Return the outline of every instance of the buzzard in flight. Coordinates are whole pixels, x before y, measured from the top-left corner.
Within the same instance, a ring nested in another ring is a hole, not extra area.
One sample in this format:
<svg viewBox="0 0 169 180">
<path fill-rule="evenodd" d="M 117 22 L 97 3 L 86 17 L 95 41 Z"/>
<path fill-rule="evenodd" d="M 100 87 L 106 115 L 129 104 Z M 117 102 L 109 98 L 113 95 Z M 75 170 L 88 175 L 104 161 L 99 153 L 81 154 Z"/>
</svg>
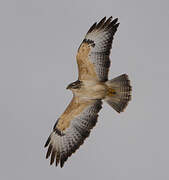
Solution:
<svg viewBox="0 0 169 180">
<path fill-rule="evenodd" d="M 60 162 L 60 166 L 63 167 L 65 161 L 82 145 L 84 141 L 89 135 L 91 130 L 95 125 L 97 121 L 99 111 L 102 107 L 102 100 L 108 103 L 112 108 L 119 113 L 123 111 L 126 107 L 131 98 L 131 89 L 130 82 L 127 75 L 123 74 L 111 80 L 108 80 L 108 75 L 110 64 L 110 59 L 109 57 L 113 39 L 119 25 L 117 18 L 113 20 L 112 17 L 108 18 L 107 20 L 105 16 L 99 23 L 94 23 L 91 27 L 87 33 L 78 50 L 76 58 L 78 66 L 78 80 L 68 85 L 67 88 L 71 90 L 73 94 L 73 97 L 70 103 L 62 115 L 58 119 L 53 128 L 53 130 L 46 142 L 45 147 L 49 146 L 48 147 L 46 158 L 50 157 L 50 164 L 53 164 L 55 160 L 56 167 Z"/>
</svg>

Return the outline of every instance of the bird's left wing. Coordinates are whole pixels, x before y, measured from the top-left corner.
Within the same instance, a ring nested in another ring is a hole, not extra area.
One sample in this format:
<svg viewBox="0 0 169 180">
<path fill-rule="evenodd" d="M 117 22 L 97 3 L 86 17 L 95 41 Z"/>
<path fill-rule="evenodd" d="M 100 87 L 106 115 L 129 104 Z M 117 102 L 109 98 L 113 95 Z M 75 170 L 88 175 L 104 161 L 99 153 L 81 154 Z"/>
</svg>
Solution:
<svg viewBox="0 0 169 180">
<path fill-rule="evenodd" d="M 63 167 L 64 163 L 68 158 L 71 154 L 75 152 L 89 135 L 90 134 L 90 130 L 94 127 L 97 121 L 98 113 L 100 111 L 102 103 L 101 100 L 92 100 L 84 101 L 86 100 L 81 100 L 77 97 L 73 97 L 72 101 L 71 102 L 65 111 L 58 120 L 55 125 L 53 129 L 53 131 L 50 135 L 45 145 L 46 148 L 48 145 L 48 150 L 46 156 L 47 159 L 50 155 L 51 156 L 50 165 L 51 163 L 52 165 L 55 160 L 56 167 L 60 162 L 60 166 Z"/>
<path fill-rule="evenodd" d="M 85 37 L 78 50 L 77 56 L 76 56 L 78 67 L 79 76 L 79 80 L 91 80 L 100 81 L 104 82 L 108 80 L 108 73 L 110 65 L 110 61 L 109 57 L 113 39 L 119 25 L 119 23 L 117 23 L 118 19 L 117 18 L 113 20 L 112 17 L 111 17 L 107 19 L 107 21 L 105 16 L 98 24 L 96 23 L 93 24 L 87 33 Z"/>
</svg>

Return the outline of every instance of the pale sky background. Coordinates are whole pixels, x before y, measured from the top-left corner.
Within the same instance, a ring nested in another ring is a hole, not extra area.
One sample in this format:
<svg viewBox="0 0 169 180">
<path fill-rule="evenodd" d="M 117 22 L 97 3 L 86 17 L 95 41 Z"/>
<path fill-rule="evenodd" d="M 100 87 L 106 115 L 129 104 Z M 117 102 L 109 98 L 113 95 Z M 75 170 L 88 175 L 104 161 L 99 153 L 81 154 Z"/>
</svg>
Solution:
<svg viewBox="0 0 169 180">
<path fill-rule="evenodd" d="M 53 0 L 0 0 L 0 7 L 0 129 L 0 180 L 48 180 L 52 179 L 71 180 L 103 179 L 110 180 L 169 180 L 169 112 L 168 108 L 169 94 L 169 0 L 143 0 L 139 1 L 133 0 L 109 0 L 105 1 L 91 0 L 66 0 L 59 1 Z M 69 158 L 63 169 L 49 166 L 49 161 L 45 159 L 46 150 L 43 146 L 54 125 L 55 121 L 65 109 L 72 97 L 71 92 L 65 89 L 68 83 L 77 80 L 77 67 L 75 59 L 77 50 L 85 34 L 91 25 L 105 16 L 111 16 L 119 18 L 120 25 L 116 34 L 111 55 L 112 62 L 109 77 L 112 78 L 126 72 L 129 76 L 133 87 L 133 98 L 125 112 L 120 115 L 105 103 L 100 113 L 97 125 L 92 131 L 90 136 L 76 153 Z"/>
</svg>

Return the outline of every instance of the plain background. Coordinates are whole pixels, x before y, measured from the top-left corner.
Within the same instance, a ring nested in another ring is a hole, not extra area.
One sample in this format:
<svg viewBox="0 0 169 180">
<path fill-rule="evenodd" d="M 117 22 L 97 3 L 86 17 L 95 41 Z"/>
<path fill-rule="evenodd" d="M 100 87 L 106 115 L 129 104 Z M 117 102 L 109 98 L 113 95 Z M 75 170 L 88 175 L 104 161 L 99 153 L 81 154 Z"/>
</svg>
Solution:
<svg viewBox="0 0 169 180">
<path fill-rule="evenodd" d="M 76 0 L 63 1 L 49 0 L 0 0 L 0 7 L 0 129 L 0 179 L 5 180 L 15 179 L 22 180 L 39 179 L 43 180 L 50 179 L 78 179 L 82 180 L 91 179 L 140 180 L 169 180 L 169 119 L 168 115 L 169 87 L 169 1 L 144 0 L 140 1 L 130 0 L 93 1 L 89 0 L 82 1 Z M 45 159 L 46 150 L 43 146 L 55 122 L 72 98 L 72 93 L 64 88 L 71 82 L 77 80 L 77 67 L 75 59 L 77 50 L 85 34 L 91 25 L 105 16 L 119 17 L 120 24 L 114 40 L 111 56 L 111 67 L 109 77 L 112 78 L 123 73 L 128 73 L 133 87 L 132 100 L 124 113 L 119 114 L 106 104 L 101 111 L 97 124 L 84 144 L 65 164 L 64 169 L 49 166 L 49 161 Z"/>
</svg>

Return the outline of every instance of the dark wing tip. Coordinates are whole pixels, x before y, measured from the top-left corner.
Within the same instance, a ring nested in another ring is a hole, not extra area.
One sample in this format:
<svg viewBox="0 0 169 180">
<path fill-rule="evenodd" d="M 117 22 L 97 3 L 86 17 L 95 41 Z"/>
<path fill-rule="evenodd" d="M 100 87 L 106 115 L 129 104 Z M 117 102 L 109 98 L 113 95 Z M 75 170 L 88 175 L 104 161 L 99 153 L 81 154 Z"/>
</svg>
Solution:
<svg viewBox="0 0 169 180">
<path fill-rule="evenodd" d="M 46 158 L 47 160 L 50 155 L 52 151 L 53 146 L 50 144 L 48 150 L 46 154 Z"/>
<path fill-rule="evenodd" d="M 119 23 L 117 23 L 116 26 L 117 27 L 121 24 Z"/>
<path fill-rule="evenodd" d="M 87 33 L 87 34 L 93 31 L 95 28 L 97 24 L 97 22 L 95 22 L 90 28 Z"/>
<path fill-rule="evenodd" d="M 100 29 L 108 29 L 114 27 L 112 28 L 117 28 L 119 24 L 118 22 L 117 24 L 118 18 L 115 18 L 112 22 L 113 17 L 111 15 L 106 21 L 106 15 L 103 19 L 102 18 L 98 24 L 97 23 L 96 21 L 90 28 L 87 33 L 88 34 L 97 29 L 97 30 Z"/>
<path fill-rule="evenodd" d="M 114 20 L 110 22 L 107 26 L 108 30 L 110 28 L 115 28 L 119 26 L 117 24 L 120 24 L 116 22 L 118 21 L 118 18 L 115 18 Z"/>
<path fill-rule="evenodd" d="M 103 28 L 107 27 L 110 23 L 113 17 L 111 17 L 113 16 L 109 17 L 106 21 L 103 26 Z"/>
<path fill-rule="evenodd" d="M 51 139 L 51 137 L 49 136 L 44 146 L 45 149 L 47 146 L 48 146 Z"/>
<path fill-rule="evenodd" d="M 60 167 L 62 168 L 64 165 L 66 158 L 66 157 L 62 155 L 60 159 Z"/>
<path fill-rule="evenodd" d="M 121 23 L 118 23 L 113 26 L 114 32 L 116 32 L 118 27 L 120 24 Z"/>
<path fill-rule="evenodd" d="M 51 155 L 50 164 L 51 165 L 52 165 L 55 159 L 56 155 L 56 150 L 53 150 Z"/>
<path fill-rule="evenodd" d="M 97 29 L 101 28 L 104 24 L 106 19 L 106 16 L 97 24 L 96 29 Z"/>
<path fill-rule="evenodd" d="M 57 167 L 59 163 L 60 153 L 61 152 L 57 152 L 55 164 L 56 166 Z"/>
<path fill-rule="evenodd" d="M 118 18 L 116 18 L 111 22 L 115 24 L 116 24 L 118 20 Z"/>
</svg>

